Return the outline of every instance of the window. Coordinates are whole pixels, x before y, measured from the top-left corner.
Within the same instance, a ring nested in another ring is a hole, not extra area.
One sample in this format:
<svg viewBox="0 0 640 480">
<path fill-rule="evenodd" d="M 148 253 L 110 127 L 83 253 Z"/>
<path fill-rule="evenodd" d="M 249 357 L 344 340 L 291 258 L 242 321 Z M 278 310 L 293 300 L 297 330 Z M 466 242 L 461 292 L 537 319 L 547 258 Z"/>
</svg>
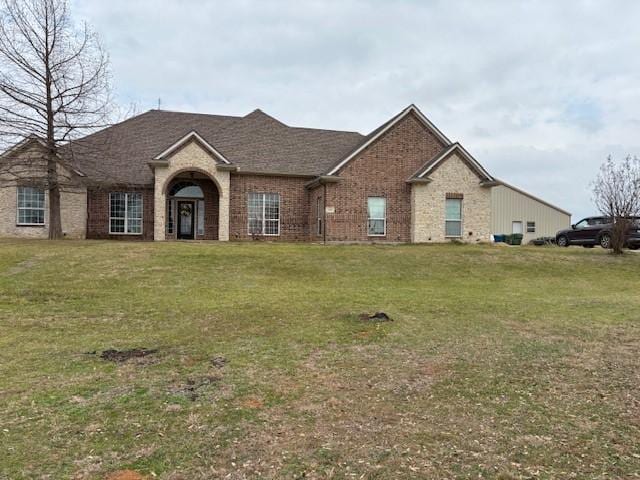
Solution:
<svg viewBox="0 0 640 480">
<path fill-rule="evenodd" d="M 34 187 L 22 186 L 17 187 L 17 225 L 44 225 L 45 221 L 45 194 L 44 189 Z"/>
<path fill-rule="evenodd" d="M 169 234 L 173 234 L 174 232 L 174 216 L 175 204 L 175 200 L 171 199 L 170 198 L 168 202 L 167 223 L 167 233 Z"/>
<path fill-rule="evenodd" d="M 587 228 L 589 225 L 589 220 L 587 219 L 585 219 L 575 224 L 575 229 L 580 229 Z"/>
<path fill-rule="evenodd" d="M 323 231 L 323 198 L 318 196 L 317 201 L 317 235 L 322 235 Z"/>
<path fill-rule="evenodd" d="M 142 234 L 142 229 L 143 207 L 142 193 L 134 193 L 112 192 L 110 195 L 110 213 L 109 234 Z"/>
<path fill-rule="evenodd" d="M 462 237 L 462 199 L 458 198 L 447 198 L 445 202 L 445 237 Z"/>
<path fill-rule="evenodd" d="M 368 236 L 386 236 L 386 199 L 383 197 L 368 197 Z"/>
<path fill-rule="evenodd" d="M 186 198 L 197 198 L 202 199 L 204 198 L 204 194 L 201 187 L 192 182 L 188 182 L 179 182 L 174 185 L 169 192 L 169 196 L 175 197 Z"/>
<path fill-rule="evenodd" d="M 536 231 L 536 223 L 533 221 L 528 221 L 527 224 L 527 233 L 535 233 Z"/>
<path fill-rule="evenodd" d="M 248 233 L 251 235 L 259 235 L 276 236 L 280 234 L 280 196 L 276 193 L 250 193 L 248 199 Z"/>
<path fill-rule="evenodd" d="M 198 200 L 197 205 L 197 235 L 204 235 L 205 231 L 205 219 L 204 200 Z"/>
</svg>

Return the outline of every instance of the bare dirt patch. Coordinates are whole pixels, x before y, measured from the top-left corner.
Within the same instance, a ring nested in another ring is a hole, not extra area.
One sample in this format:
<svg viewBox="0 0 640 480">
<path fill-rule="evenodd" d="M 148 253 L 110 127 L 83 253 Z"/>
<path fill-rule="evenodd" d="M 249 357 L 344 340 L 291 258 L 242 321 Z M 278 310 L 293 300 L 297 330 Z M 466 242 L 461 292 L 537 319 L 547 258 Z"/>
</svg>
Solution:
<svg viewBox="0 0 640 480">
<path fill-rule="evenodd" d="M 264 402 L 260 399 L 256 397 L 249 397 L 242 402 L 242 406 L 246 408 L 253 409 L 259 409 L 263 407 L 264 406 Z"/>
<path fill-rule="evenodd" d="M 15 265 L 6 271 L 6 275 L 9 276 L 17 275 L 26 271 L 30 270 L 38 264 L 38 260 L 35 256 L 34 258 L 30 258 L 19 263 Z"/>
<path fill-rule="evenodd" d="M 394 320 L 388 316 L 385 312 L 380 311 L 373 314 L 363 313 L 358 316 L 359 320 L 366 322 L 373 322 L 371 323 L 380 322 L 388 322 Z"/>
<path fill-rule="evenodd" d="M 215 367 L 220 369 L 224 367 L 228 362 L 228 361 L 225 357 L 221 356 L 215 356 L 217 357 L 213 357 L 210 361 L 211 365 Z"/>
<path fill-rule="evenodd" d="M 104 351 L 99 355 L 103 360 L 112 361 L 117 363 L 121 363 L 134 358 L 140 358 L 157 353 L 157 349 L 135 348 L 136 349 L 122 350 L 109 349 Z"/>
<path fill-rule="evenodd" d="M 207 387 L 217 384 L 222 380 L 222 377 L 217 375 L 208 375 L 203 377 L 193 378 L 188 378 L 184 381 L 176 384 L 170 389 L 170 393 L 181 395 L 186 397 L 190 400 L 195 402 L 198 398 Z"/>
<path fill-rule="evenodd" d="M 149 478 L 141 474 L 132 470 L 120 470 L 111 473 L 106 476 L 104 480 L 145 480 Z"/>
</svg>

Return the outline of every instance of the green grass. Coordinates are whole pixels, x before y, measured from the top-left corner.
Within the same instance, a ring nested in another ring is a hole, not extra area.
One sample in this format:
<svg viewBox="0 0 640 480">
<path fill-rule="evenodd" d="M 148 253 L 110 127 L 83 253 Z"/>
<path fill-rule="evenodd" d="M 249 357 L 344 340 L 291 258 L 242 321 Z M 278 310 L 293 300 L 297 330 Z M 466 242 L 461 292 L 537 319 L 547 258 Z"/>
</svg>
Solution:
<svg viewBox="0 0 640 480">
<path fill-rule="evenodd" d="M 122 468 L 165 479 L 230 478 L 547 478 L 627 478 L 640 475 L 640 257 L 631 253 L 618 259 L 598 249 L 504 248 L 484 246 L 326 246 L 322 245 L 1 241 L 0 246 L 0 479 L 39 478 L 102 478 Z M 138 347 L 157 348 L 156 354 L 116 365 L 85 352 Z M 357 320 L 360 312 L 386 311 L 395 322 L 370 324 Z M 218 355 L 229 360 L 221 369 L 210 363 Z"/>
</svg>

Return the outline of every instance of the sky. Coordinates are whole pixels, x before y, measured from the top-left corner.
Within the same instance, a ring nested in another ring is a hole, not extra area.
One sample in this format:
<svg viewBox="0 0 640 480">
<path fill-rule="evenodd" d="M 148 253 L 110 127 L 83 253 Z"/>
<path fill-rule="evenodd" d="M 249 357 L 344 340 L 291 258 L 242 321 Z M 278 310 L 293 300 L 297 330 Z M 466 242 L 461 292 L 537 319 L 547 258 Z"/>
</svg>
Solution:
<svg viewBox="0 0 640 480">
<path fill-rule="evenodd" d="M 162 109 L 243 116 L 258 108 L 289 125 L 369 132 L 413 102 L 452 140 L 461 142 L 493 175 L 573 213 L 573 220 L 597 213 L 591 199 L 591 184 L 606 156 L 640 155 L 640 1 L 566 1 L 448 0 L 439 1 L 353 0 L 323 1 L 285 0 L 171 0 L 71 0 L 73 17 L 79 21 L 87 21 L 100 36 L 111 59 L 114 92 L 119 103 L 142 112 L 157 107 L 160 97 Z"/>
</svg>

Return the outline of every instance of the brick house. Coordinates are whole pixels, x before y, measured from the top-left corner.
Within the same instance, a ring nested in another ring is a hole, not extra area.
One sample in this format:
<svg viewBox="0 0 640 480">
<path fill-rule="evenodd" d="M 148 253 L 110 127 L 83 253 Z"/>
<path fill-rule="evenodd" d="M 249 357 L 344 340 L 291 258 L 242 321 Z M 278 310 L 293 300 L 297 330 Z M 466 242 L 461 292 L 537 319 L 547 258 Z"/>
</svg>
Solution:
<svg viewBox="0 0 640 480">
<path fill-rule="evenodd" d="M 451 142 L 412 104 L 368 135 L 350 132 L 291 127 L 258 110 L 241 117 L 196 114 L 151 110 L 63 147 L 58 171 L 65 180 L 61 201 L 63 230 L 68 238 L 165 240 L 174 239 L 239 240 L 439 242 L 451 239 L 473 242 L 490 241 L 491 188 L 498 183 L 460 144 Z M 38 139 L 29 138 L 3 154 L 0 165 L 11 166 L 0 171 L 0 236 L 47 237 L 47 194 L 33 175 L 29 180 L 5 173 L 39 155 L 43 148 Z M 45 174 L 32 160 L 28 167 Z"/>
</svg>

